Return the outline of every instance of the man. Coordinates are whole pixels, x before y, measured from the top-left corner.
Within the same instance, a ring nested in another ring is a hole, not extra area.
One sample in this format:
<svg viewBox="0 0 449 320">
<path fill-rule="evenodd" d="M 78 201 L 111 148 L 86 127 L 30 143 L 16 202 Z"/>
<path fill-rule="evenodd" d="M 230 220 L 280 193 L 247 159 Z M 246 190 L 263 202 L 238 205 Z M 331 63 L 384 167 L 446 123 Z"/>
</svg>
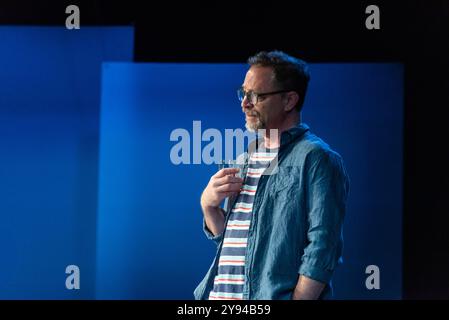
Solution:
<svg viewBox="0 0 449 320">
<path fill-rule="evenodd" d="M 246 129 L 254 131 L 264 129 L 264 134 L 249 147 L 249 157 L 244 169 L 244 178 L 237 176 L 239 169 L 230 168 L 222 169 L 212 176 L 201 197 L 201 205 L 204 217 L 203 227 L 208 238 L 214 240 L 218 246 L 217 254 L 207 274 L 194 293 L 196 299 L 322 299 L 331 297 L 331 279 L 334 269 L 341 261 L 343 243 L 342 229 L 349 186 L 348 178 L 340 155 L 332 150 L 325 142 L 310 132 L 309 127 L 301 121 L 301 111 L 310 77 L 306 63 L 279 51 L 259 53 L 248 60 L 250 67 L 238 95 L 246 118 Z M 277 158 L 277 170 L 272 174 L 263 174 L 273 158 Z M 226 197 L 225 210 L 219 206 Z M 270 129 L 277 129 L 277 134 L 270 133 Z M 264 148 L 263 152 L 258 151 L 260 147 Z"/>
</svg>

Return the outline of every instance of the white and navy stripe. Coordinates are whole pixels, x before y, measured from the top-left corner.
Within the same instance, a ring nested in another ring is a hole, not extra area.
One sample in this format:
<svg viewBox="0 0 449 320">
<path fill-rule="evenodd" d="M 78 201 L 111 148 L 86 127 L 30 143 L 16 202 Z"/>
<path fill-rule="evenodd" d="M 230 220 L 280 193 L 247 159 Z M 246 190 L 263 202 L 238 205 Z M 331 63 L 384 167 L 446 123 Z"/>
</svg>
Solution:
<svg viewBox="0 0 449 320">
<path fill-rule="evenodd" d="M 251 155 L 249 161 L 249 165 L 242 189 L 232 209 L 226 227 L 221 251 L 218 263 L 218 272 L 214 279 L 214 285 L 212 290 L 209 295 L 210 300 L 243 300 L 243 291 L 245 268 L 245 262 L 248 234 L 253 213 L 252 211 L 254 199 L 259 179 L 270 163 L 277 156 L 277 149 L 272 149 L 271 152 L 256 152 Z"/>
</svg>

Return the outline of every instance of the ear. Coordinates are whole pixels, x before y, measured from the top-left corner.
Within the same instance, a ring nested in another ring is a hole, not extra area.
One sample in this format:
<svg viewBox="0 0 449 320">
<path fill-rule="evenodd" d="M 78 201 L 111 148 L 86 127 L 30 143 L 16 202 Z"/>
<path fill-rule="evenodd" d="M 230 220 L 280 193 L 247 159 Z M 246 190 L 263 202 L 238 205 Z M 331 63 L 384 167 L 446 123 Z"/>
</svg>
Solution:
<svg viewBox="0 0 449 320">
<path fill-rule="evenodd" d="M 299 97 L 297 93 L 293 91 L 289 91 L 291 92 L 287 92 L 284 97 L 285 104 L 284 105 L 284 110 L 287 112 L 289 112 L 295 107 L 299 100 Z"/>
</svg>

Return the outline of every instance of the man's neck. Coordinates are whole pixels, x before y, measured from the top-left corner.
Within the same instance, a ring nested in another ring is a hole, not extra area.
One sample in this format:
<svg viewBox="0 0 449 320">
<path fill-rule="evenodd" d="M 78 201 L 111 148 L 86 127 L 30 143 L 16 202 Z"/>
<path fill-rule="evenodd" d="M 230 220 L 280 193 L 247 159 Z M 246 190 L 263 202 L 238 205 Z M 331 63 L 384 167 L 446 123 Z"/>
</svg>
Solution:
<svg viewBox="0 0 449 320">
<path fill-rule="evenodd" d="M 270 133 L 270 128 L 265 129 L 264 136 L 264 142 L 265 148 L 278 148 L 280 145 L 281 136 L 284 131 L 288 131 L 291 128 L 296 126 L 301 122 L 300 118 L 299 118 L 294 121 L 290 121 L 285 123 L 281 126 L 278 128 L 271 128 L 271 132 Z"/>
</svg>

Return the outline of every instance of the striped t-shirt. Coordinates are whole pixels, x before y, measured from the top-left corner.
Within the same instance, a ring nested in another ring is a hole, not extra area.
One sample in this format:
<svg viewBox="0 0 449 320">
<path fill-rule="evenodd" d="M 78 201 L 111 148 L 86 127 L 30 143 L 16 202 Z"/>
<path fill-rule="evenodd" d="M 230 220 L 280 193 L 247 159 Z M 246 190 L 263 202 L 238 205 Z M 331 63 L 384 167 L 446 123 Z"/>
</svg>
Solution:
<svg viewBox="0 0 449 320">
<path fill-rule="evenodd" d="M 245 262 L 248 233 L 253 213 L 252 209 L 254 198 L 257 188 L 258 182 L 262 174 L 276 156 L 278 149 L 265 149 L 266 152 L 255 152 L 249 157 L 248 168 L 241 191 L 231 211 L 226 227 L 221 251 L 218 264 L 218 272 L 214 279 L 214 284 L 209 296 L 209 300 L 242 300 L 245 269 Z"/>
</svg>

